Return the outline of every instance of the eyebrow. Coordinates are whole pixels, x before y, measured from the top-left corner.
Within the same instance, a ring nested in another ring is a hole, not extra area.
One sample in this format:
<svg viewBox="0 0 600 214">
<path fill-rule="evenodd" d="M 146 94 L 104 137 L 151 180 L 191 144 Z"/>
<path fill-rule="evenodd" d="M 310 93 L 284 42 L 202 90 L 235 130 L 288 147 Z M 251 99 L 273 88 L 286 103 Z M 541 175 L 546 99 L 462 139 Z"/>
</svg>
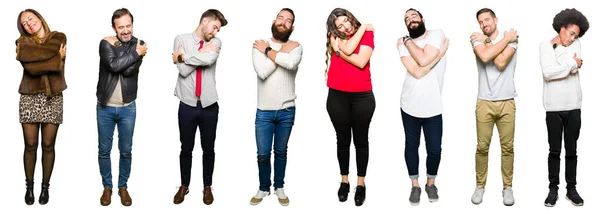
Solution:
<svg viewBox="0 0 600 214">
<path fill-rule="evenodd" d="M 26 20 L 21 22 L 22 25 L 24 25 L 26 21 L 27 21 L 33 17 L 30 15 L 26 18 Z"/>
</svg>

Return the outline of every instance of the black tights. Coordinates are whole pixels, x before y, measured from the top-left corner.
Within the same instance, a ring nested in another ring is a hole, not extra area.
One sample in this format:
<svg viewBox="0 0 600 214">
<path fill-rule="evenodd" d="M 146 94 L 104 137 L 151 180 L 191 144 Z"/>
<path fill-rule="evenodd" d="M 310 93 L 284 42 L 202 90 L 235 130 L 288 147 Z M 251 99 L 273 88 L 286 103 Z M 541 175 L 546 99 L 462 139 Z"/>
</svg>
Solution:
<svg viewBox="0 0 600 214">
<path fill-rule="evenodd" d="M 55 151 L 54 147 L 59 124 L 35 123 L 31 123 L 29 124 L 22 124 L 25 146 L 23 158 L 26 180 L 28 183 L 32 183 L 34 174 L 37 157 L 38 140 L 38 136 L 41 126 L 42 142 L 42 160 L 43 176 L 42 183 L 49 183 L 53 168 L 55 159 Z"/>
</svg>

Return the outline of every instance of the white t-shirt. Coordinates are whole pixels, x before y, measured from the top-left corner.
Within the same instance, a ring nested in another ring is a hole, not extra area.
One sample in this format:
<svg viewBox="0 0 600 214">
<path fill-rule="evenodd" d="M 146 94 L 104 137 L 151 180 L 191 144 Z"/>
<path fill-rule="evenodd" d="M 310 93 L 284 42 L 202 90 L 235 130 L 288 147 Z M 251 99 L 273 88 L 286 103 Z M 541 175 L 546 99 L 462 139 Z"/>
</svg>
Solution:
<svg viewBox="0 0 600 214">
<path fill-rule="evenodd" d="M 514 76 L 517 59 L 517 42 L 508 43 L 508 48 L 512 47 L 516 50 L 509 63 L 503 71 L 499 71 L 491 60 L 487 63 L 483 63 L 479 57 L 475 56 L 479 73 L 479 79 L 478 98 L 491 101 L 506 100 L 515 98 L 517 94 L 514 83 Z M 501 41 L 504 36 L 504 30 L 498 29 L 498 34 L 496 38 L 492 40 L 492 44 L 496 44 L 497 42 Z M 474 42 L 473 48 L 478 45 L 483 45 L 483 42 Z"/>
<path fill-rule="evenodd" d="M 443 83 L 446 65 L 446 57 L 444 56 L 427 74 L 419 79 L 414 78 L 411 74 L 407 72 L 403 85 L 401 96 L 401 106 L 402 110 L 413 117 L 426 118 L 436 116 L 442 113 L 442 93 Z M 427 45 L 440 49 L 443 43 L 445 36 L 442 30 L 429 30 L 425 38 L 418 40 L 414 40 L 414 42 L 418 47 L 423 48 Z M 411 57 L 409 52 L 404 45 L 399 45 L 398 50 L 401 57 Z"/>
</svg>

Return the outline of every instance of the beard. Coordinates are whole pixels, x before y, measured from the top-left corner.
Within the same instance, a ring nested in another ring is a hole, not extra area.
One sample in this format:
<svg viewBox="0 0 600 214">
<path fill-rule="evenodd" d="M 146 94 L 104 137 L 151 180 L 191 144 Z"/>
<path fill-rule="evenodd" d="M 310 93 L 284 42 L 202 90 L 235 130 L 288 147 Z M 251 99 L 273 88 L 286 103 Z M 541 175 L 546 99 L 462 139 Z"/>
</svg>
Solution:
<svg viewBox="0 0 600 214">
<path fill-rule="evenodd" d="M 287 42 L 292 33 L 293 30 L 291 28 L 283 31 L 279 31 L 278 26 L 277 27 L 274 23 L 271 28 L 272 34 L 274 39 L 278 40 L 282 42 Z"/>
<path fill-rule="evenodd" d="M 408 26 L 408 31 L 411 38 L 417 38 L 421 36 L 425 33 L 426 30 L 424 22 L 420 21 L 422 22 L 411 22 Z M 409 27 L 414 23 L 418 23 L 418 25 L 416 28 L 412 29 Z"/>
</svg>

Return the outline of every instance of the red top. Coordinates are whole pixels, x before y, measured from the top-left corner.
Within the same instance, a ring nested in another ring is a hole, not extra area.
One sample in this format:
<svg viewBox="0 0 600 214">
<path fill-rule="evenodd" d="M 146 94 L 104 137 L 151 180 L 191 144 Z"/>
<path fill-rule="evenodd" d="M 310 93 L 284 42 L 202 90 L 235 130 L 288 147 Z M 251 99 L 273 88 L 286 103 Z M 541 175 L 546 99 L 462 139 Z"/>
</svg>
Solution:
<svg viewBox="0 0 600 214">
<path fill-rule="evenodd" d="M 364 92 L 372 89 L 370 70 L 370 59 L 363 69 L 353 65 L 340 57 L 332 54 L 330 65 L 328 72 L 327 86 L 330 88 L 347 92 Z M 361 45 L 365 45 L 374 49 L 374 36 L 373 31 L 366 31 L 361 39 L 360 43 L 354 51 L 354 54 L 358 54 Z"/>
</svg>

